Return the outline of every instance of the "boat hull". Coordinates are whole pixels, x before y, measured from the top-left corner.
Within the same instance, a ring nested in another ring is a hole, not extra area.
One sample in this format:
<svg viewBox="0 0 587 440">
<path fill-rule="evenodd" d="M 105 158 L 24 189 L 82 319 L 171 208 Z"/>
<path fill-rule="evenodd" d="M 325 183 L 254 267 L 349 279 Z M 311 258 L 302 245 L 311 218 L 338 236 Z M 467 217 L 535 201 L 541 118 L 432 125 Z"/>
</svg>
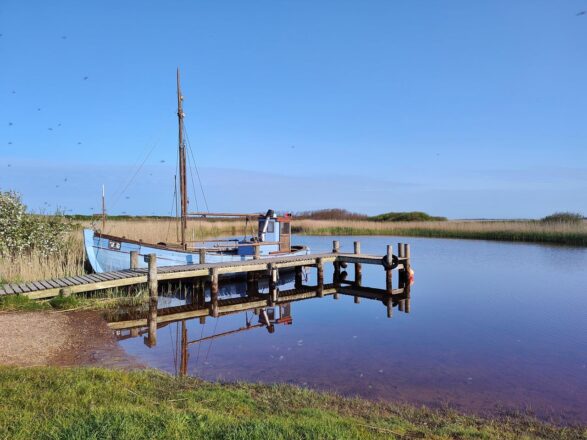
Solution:
<svg viewBox="0 0 587 440">
<path fill-rule="evenodd" d="M 138 268 L 146 268 L 148 265 L 145 257 L 150 254 L 157 254 L 157 266 L 167 266 L 199 264 L 199 253 L 172 249 L 161 245 L 154 245 L 116 237 L 104 236 L 96 233 L 90 229 L 84 229 L 84 245 L 87 258 L 94 272 L 98 273 L 130 269 L 130 251 L 137 251 L 139 255 L 138 262 Z M 207 252 L 205 259 L 206 263 L 215 263 L 253 260 L 253 255 L 240 255 L 227 253 Z M 306 246 L 286 254 L 279 253 L 279 255 L 296 256 L 306 255 L 311 252 Z M 273 255 L 261 255 L 261 258 L 267 258 Z"/>
</svg>

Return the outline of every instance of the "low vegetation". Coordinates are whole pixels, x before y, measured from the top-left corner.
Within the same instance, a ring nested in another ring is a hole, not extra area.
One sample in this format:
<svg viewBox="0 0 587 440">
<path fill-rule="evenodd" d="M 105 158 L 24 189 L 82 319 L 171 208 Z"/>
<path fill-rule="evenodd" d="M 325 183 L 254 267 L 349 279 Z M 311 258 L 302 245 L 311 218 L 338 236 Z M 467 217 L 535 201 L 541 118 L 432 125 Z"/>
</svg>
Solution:
<svg viewBox="0 0 587 440">
<path fill-rule="evenodd" d="M 416 211 L 411 212 L 390 212 L 370 217 L 370 220 L 380 221 L 399 222 L 432 221 L 445 221 L 448 219 L 445 217 L 431 216 L 424 212 Z"/>
<path fill-rule="evenodd" d="M 558 212 L 551 215 L 545 217 L 540 220 L 544 223 L 551 223 L 549 224 L 555 223 L 572 224 L 576 225 L 581 224 L 584 220 L 583 215 L 578 213 L 564 212 Z"/>
<path fill-rule="evenodd" d="M 359 399 L 349 399 L 286 385 L 230 384 L 207 383 L 193 378 L 177 379 L 166 374 L 153 371 L 128 372 L 99 369 L 16 368 L 0 366 L 0 438 L 20 439 L 41 438 L 118 439 L 156 438 L 289 439 L 299 438 L 346 439 L 409 439 L 420 438 L 443 439 L 474 439 L 483 438 L 518 439 L 522 438 L 579 439 L 584 433 L 578 428 L 558 427 L 523 416 L 507 416 L 494 420 L 461 415 L 449 410 L 438 411 L 388 403 L 375 403 Z"/>
<path fill-rule="evenodd" d="M 404 236 L 438 238 L 451 238 L 474 239 L 560 244 L 578 246 L 587 246 L 587 222 L 583 221 L 577 224 L 561 223 L 547 223 L 539 221 L 466 221 L 426 222 L 387 222 L 365 221 L 333 221 L 301 220 L 295 221 L 292 230 L 296 234 L 315 235 L 371 235 Z"/>
<path fill-rule="evenodd" d="M 294 214 L 294 218 L 299 219 L 329 220 L 363 220 L 368 219 L 368 215 L 352 212 L 344 209 L 334 208 L 326 209 L 308 211 L 304 211 Z"/>
</svg>

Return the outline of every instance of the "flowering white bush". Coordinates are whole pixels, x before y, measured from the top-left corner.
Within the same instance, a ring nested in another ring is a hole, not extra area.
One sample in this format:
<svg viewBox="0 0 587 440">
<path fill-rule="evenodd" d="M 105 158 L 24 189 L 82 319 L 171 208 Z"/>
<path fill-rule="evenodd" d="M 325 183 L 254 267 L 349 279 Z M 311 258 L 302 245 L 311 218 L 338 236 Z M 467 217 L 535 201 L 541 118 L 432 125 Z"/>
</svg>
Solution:
<svg viewBox="0 0 587 440">
<path fill-rule="evenodd" d="M 58 252 L 66 245 L 66 236 L 72 227 L 71 223 L 58 213 L 52 216 L 27 214 L 26 207 L 22 202 L 19 194 L 13 191 L 6 192 L 0 192 L 0 255 L 14 255 L 33 250 L 46 254 Z"/>
</svg>

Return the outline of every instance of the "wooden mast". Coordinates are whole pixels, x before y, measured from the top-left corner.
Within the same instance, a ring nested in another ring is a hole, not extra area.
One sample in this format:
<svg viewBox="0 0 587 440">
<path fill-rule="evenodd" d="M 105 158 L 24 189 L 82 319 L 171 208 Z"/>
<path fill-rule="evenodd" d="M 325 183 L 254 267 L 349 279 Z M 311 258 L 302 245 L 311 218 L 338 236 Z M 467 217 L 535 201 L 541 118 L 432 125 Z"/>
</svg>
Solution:
<svg viewBox="0 0 587 440">
<path fill-rule="evenodd" d="M 178 114 L 178 130 L 179 152 L 180 191 L 181 203 L 181 245 L 185 248 L 187 248 L 186 238 L 188 202 L 187 197 L 186 159 L 185 146 L 183 135 L 183 121 L 184 115 L 182 105 L 183 97 L 181 93 L 180 82 L 180 72 L 178 67 L 177 72 L 177 87 L 178 109 L 177 116 Z"/>
</svg>

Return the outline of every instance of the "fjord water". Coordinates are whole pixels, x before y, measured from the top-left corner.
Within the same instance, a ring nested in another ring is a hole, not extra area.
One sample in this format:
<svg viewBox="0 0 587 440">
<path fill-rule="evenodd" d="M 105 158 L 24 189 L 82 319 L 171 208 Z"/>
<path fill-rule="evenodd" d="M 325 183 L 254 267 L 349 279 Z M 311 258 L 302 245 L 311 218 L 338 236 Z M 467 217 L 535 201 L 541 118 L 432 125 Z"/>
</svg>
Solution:
<svg viewBox="0 0 587 440">
<path fill-rule="evenodd" d="M 362 299 L 358 305 L 348 296 L 316 298 L 295 302 L 291 305 L 292 325 L 277 325 L 274 333 L 258 328 L 189 346 L 188 374 L 209 380 L 283 382 L 370 398 L 451 407 L 468 412 L 487 414 L 520 409 L 562 423 L 587 423 L 587 249 L 578 248 L 482 241 L 384 237 L 296 237 L 295 242 L 309 245 L 313 251 L 329 250 L 333 239 L 340 239 L 342 251 L 352 251 L 353 240 L 361 240 L 363 253 L 384 255 L 387 243 L 410 242 L 416 281 L 411 290 L 411 307 L 409 315 L 394 308 L 392 319 L 386 318 L 386 308 L 380 301 Z M 178 370 L 178 341 L 181 323 L 173 323 L 158 330 L 158 346 L 149 349 L 139 337 L 120 341 L 125 350 L 145 364 L 174 373 Z M 189 341 L 241 327 L 252 314 L 244 313 L 207 319 L 203 326 L 197 318 L 186 321 Z M 386 279 L 381 267 L 364 265 L 362 285 L 383 288 Z M 353 278 L 353 267 L 348 265 L 349 278 Z M 311 271 L 308 284 L 315 282 Z"/>
</svg>

